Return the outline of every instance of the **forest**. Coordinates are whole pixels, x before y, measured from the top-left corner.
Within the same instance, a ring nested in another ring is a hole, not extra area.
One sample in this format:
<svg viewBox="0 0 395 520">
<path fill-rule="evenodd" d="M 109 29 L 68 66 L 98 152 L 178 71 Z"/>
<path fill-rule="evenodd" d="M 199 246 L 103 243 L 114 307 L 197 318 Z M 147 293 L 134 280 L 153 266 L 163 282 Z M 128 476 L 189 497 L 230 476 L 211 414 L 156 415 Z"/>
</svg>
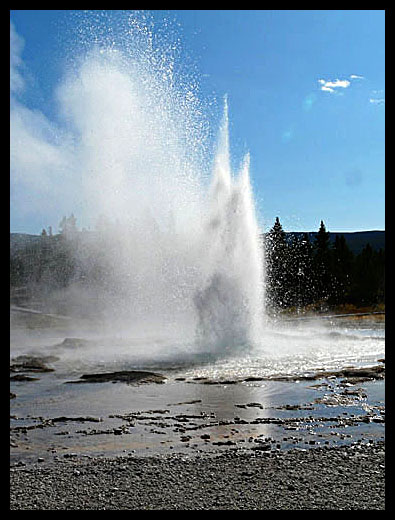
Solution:
<svg viewBox="0 0 395 520">
<path fill-rule="evenodd" d="M 296 308 L 303 308 L 310 306 L 330 308 L 350 304 L 356 307 L 367 307 L 385 303 L 385 248 L 374 249 L 368 242 L 357 255 L 349 247 L 343 235 L 337 234 L 334 241 L 330 241 L 330 234 L 322 220 L 318 231 L 312 241 L 307 233 L 295 235 L 286 233 L 277 217 L 275 223 L 266 236 L 264 241 L 266 265 L 266 297 L 268 306 L 275 309 Z"/>
</svg>

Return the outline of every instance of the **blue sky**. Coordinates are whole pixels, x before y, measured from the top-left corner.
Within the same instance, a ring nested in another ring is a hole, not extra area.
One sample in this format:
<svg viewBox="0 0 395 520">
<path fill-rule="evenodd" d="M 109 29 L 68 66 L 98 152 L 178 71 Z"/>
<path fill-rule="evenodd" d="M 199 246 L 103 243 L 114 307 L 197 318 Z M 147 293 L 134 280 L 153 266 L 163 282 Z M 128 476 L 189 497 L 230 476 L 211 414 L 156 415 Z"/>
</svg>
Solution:
<svg viewBox="0 0 395 520">
<path fill-rule="evenodd" d="M 227 93 L 229 102 L 230 140 L 234 160 L 239 162 L 246 151 L 251 153 L 251 174 L 260 222 L 265 230 L 271 227 L 277 215 L 286 230 L 317 231 L 321 218 L 331 232 L 384 229 L 385 125 L 385 12 L 368 10 L 291 11 L 285 10 L 174 10 L 152 12 L 151 16 L 160 29 L 168 26 L 171 37 L 180 41 L 182 61 L 195 70 L 202 98 L 221 98 Z M 81 12 L 49 10 L 11 10 L 11 98 L 21 111 L 35 119 L 31 126 L 43 133 L 53 122 L 59 128 L 54 92 L 78 45 L 78 28 L 81 21 Z M 48 194 L 30 208 L 29 185 L 21 172 L 11 172 L 11 231 L 37 233 L 50 224 L 55 228 L 66 208 Z M 103 23 L 100 13 L 95 12 L 95 23 Z M 51 149 L 53 165 L 57 164 L 56 153 Z"/>
</svg>

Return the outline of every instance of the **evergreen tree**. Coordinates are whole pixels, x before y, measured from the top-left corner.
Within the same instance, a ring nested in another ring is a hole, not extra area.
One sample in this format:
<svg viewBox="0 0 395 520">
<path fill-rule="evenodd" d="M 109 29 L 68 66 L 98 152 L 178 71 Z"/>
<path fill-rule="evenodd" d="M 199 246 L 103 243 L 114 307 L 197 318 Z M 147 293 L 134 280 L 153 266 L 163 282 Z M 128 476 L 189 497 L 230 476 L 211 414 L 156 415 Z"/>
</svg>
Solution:
<svg viewBox="0 0 395 520">
<path fill-rule="evenodd" d="M 301 236 L 298 236 L 289 244 L 288 265 L 289 272 L 287 277 L 288 283 L 289 303 L 294 306 L 301 307 L 313 302 L 313 288 L 314 281 L 312 275 L 313 253 L 313 248 L 307 233 L 305 233 Z"/>
<path fill-rule="evenodd" d="M 376 252 L 376 258 L 378 277 L 377 302 L 380 303 L 384 303 L 385 299 L 385 250 L 380 248 L 378 252 Z"/>
<path fill-rule="evenodd" d="M 384 299 L 384 256 L 383 252 L 375 252 L 369 243 L 368 243 L 357 257 L 355 263 L 355 267 L 353 275 L 352 292 L 353 303 L 360 305 L 369 305 L 377 303 Z"/>
<path fill-rule="evenodd" d="M 76 224 L 77 220 L 74 215 L 73 212 L 68 218 L 64 216 L 59 224 L 59 228 L 60 234 L 66 237 L 73 237 L 77 232 L 77 226 Z"/>
<path fill-rule="evenodd" d="M 354 267 L 354 256 L 352 252 L 349 248 L 343 235 L 336 235 L 332 250 L 332 268 L 333 282 L 330 303 L 337 304 L 349 302 L 352 279 L 352 274 Z"/>
<path fill-rule="evenodd" d="M 266 292 L 268 304 L 275 307 L 282 307 L 286 305 L 286 284 L 287 262 L 288 245 L 286 239 L 286 234 L 283 229 L 278 217 L 276 217 L 275 223 L 267 235 L 265 244 L 266 246 L 266 279 L 267 283 Z"/>
<path fill-rule="evenodd" d="M 314 256 L 313 269 L 314 277 L 315 297 L 317 301 L 327 300 L 331 294 L 332 288 L 332 257 L 330 247 L 330 233 L 326 229 L 324 222 L 321 219 L 320 227 L 318 232 L 315 237 L 314 248 Z"/>
</svg>

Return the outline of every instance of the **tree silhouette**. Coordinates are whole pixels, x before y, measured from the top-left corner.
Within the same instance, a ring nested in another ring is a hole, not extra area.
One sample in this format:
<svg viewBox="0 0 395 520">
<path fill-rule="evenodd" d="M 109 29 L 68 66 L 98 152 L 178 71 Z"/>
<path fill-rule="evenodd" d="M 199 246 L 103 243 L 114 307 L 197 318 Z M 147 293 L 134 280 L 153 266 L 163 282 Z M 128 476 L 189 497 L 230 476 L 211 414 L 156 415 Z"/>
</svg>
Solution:
<svg viewBox="0 0 395 520">
<path fill-rule="evenodd" d="M 286 234 L 283 229 L 278 217 L 276 217 L 275 223 L 269 232 L 266 238 L 266 254 L 267 282 L 266 293 L 269 305 L 276 307 L 282 307 L 287 305 L 287 282 L 286 278 L 287 268 L 288 246 L 286 238 Z"/>
<path fill-rule="evenodd" d="M 352 284 L 352 297 L 355 302 L 360 305 L 370 305 L 384 300 L 384 254 L 382 250 L 378 252 L 374 251 L 369 242 L 357 257 L 355 263 Z"/>
<path fill-rule="evenodd" d="M 332 257 L 329 242 L 330 233 L 326 229 L 324 222 L 321 219 L 319 230 L 315 237 L 313 248 L 314 253 L 313 256 L 314 259 L 313 264 L 315 299 L 318 301 L 322 301 L 326 300 L 330 297 L 332 288 Z"/>
<path fill-rule="evenodd" d="M 336 235 L 332 250 L 332 268 L 333 280 L 332 290 L 330 298 L 330 303 L 333 304 L 345 303 L 349 302 L 352 279 L 352 274 L 354 262 L 354 256 L 352 252 L 349 248 L 343 235 Z"/>
<path fill-rule="evenodd" d="M 296 236 L 288 246 L 288 262 L 287 260 L 288 273 L 286 277 L 288 284 L 288 300 L 290 304 L 299 308 L 313 302 L 314 298 L 313 290 L 314 288 L 314 280 L 312 275 L 313 257 L 313 247 L 310 241 L 308 234 L 305 233 L 300 236 Z"/>
<path fill-rule="evenodd" d="M 68 236 L 72 236 L 76 234 L 77 230 L 77 226 L 76 224 L 77 220 L 74 215 L 73 212 L 68 218 L 64 215 L 59 225 L 59 230 L 61 235 Z"/>
</svg>

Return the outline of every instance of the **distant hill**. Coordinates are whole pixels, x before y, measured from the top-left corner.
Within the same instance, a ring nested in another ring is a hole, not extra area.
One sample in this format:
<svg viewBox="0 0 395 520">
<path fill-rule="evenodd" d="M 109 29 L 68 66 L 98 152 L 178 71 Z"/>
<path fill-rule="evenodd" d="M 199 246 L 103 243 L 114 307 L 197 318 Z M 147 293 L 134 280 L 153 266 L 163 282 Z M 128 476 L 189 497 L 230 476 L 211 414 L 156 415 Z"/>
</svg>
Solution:
<svg viewBox="0 0 395 520">
<path fill-rule="evenodd" d="M 373 231 L 349 232 L 330 232 L 329 240 L 333 243 L 337 235 L 343 235 L 346 241 L 348 246 L 354 254 L 359 254 L 368 242 L 374 250 L 385 249 L 385 231 L 371 230 Z M 288 232 L 287 235 L 292 236 L 303 236 L 305 233 L 297 232 Z M 317 232 L 307 232 L 312 242 L 317 234 Z"/>
<path fill-rule="evenodd" d="M 371 230 L 373 231 L 349 232 L 330 232 L 330 241 L 334 242 L 337 235 L 343 235 L 350 249 L 356 254 L 360 253 L 368 242 L 374 250 L 385 249 L 385 231 Z M 34 235 L 19 233 L 10 233 L 10 253 L 12 255 L 25 248 L 25 247 L 46 239 L 48 240 L 48 237 L 43 237 L 40 235 Z M 288 237 L 303 236 L 304 232 L 287 232 Z M 317 233 L 318 232 L 307 232 L 311 241 L 313 241 Z"/>
</svg>

